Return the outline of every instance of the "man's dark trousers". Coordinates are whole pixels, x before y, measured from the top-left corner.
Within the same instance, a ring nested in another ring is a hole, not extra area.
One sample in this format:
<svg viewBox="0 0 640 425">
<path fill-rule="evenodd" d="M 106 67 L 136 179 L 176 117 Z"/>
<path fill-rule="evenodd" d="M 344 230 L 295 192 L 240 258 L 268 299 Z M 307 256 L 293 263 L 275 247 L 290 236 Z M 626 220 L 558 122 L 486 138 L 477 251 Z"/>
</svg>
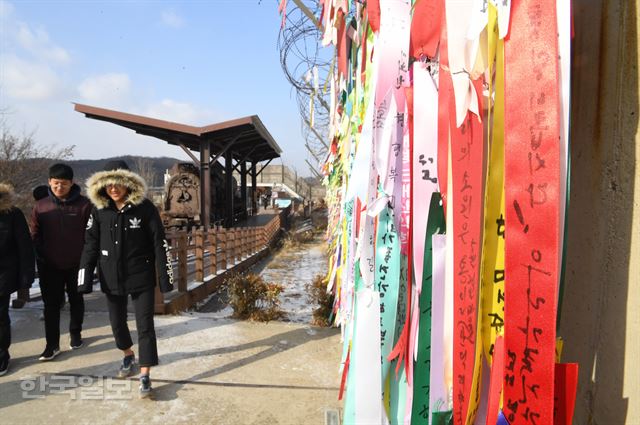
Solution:
<svg viewBox="0 0 640 425">
<path fill-rule="evenodd" d="M 78 269 L 61 270 L 45 265 L 39 265 L 39 272 L 40 286 L 44 304 L 45 334 L 47 347 L 55 348 L 59 348 L 60 332 L 60 315 L 61 303 L 64 298 L 64 291 L 66 290 L 70 306 L 70 318 L 69 331 L 70 335 L 81 335 L 84 313 L 84 302 L 82 294 L 79 294 L 77 290 L 77 281 Z"/>
<path fill-rule="evenodd" d="M 0 360 L 6 358 L 9 354 L 8 350 L 10 346 L 11 342 L 11 333 L 9 312 L 10 294 L 6 294 L 4 295 L 0 295 Z"/>
</svg>

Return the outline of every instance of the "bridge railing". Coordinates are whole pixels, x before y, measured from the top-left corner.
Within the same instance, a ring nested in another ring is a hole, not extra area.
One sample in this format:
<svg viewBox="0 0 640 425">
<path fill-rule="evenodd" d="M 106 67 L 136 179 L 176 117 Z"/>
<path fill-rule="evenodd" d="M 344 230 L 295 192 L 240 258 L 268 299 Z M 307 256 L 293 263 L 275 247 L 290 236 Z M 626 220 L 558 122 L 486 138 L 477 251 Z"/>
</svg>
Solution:
<svg viewBox="0 0 640 425">
<path fill-rule="evenodd" d="M 257 227 L 236 227 L 227 229 L 220 227 L 207 230 L 195 228 L 190 231 L 174 231 L 166 234 L 173 266 L 174 280 L 174 290 L 163 295 L 157 288 L 155 307 L 156 313 L 170 313 L 188 308 L 208 295 L 219 286 L 229 272 L 240 272 L 245 270 L 265 255 L 278 236 L 283 223 L 282 214 L 274 216 L 267 224 Z"/>
</svg>

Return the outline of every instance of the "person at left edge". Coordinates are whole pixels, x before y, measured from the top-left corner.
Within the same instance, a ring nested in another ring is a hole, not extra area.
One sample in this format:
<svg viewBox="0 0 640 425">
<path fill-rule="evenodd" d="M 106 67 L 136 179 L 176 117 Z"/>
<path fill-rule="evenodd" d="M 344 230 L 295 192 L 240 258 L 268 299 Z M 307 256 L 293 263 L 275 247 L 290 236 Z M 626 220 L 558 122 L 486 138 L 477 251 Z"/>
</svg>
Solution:
<svg viewBox="0 0 640 425">
<path fill-rule="evenodd" d="M 91 211 L 91 202 L 80 193 L 80 187 L 73 182 L 74 173 L 71 167 L 65 164 L 57 163 L 49 167 L 48 195 L 36 202 L 31 215 L 31 235 L 35 246 L 40 285 L 44 306 L 46 347 L 38 360 L 47 361 L 56 357 L 60 351 L 60 309 L 66 288 L 70 306 L 69 342 L 70 349 L 79 349 L 83 344 L 81 334 L 84 315 L 84 298 L 77 290 L 77 274 L 84 241 L 84 234 Z"/>
<path fill-rule="evenodd" d="M 26 220 L 22 212 L 12 204 L 13 191 L 10 185 L 0 183 L 0 376 L 6 374 L 9 368 L 11 336 L 9 309 L 11 293 L 23 288 L 30 288 L 34 280 L 35 268 L 35 262 L 33 248 Z"/>
</svg>

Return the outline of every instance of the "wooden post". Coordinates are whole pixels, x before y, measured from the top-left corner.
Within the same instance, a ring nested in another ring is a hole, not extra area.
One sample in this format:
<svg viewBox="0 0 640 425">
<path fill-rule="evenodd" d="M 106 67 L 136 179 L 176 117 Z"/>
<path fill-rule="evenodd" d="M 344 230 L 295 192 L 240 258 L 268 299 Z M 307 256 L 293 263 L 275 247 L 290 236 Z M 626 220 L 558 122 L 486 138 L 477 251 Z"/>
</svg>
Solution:
<svg viewBox="0 0 640 425">
<path fill-rule="evenodd" d="M 231 228 L 227 230 L 227 247 L 226 251 L 228 268 L 234 267 L 235 263 L 235 228 Z"/>
<path fill-rule="evenodd" d="M 159 286 L 157 285 L 156 284 L 155 291 L 154 312 L 154 313 L 159 314 L 164 314 L 164 296 L 160 290 Z"/>
<path fill-rule="evenodd" d="M 209 272 L 214 278 L 217 274 L 217 246 L 216 229 L 210 229 L 207 233 L 208 238 L 210 247 L 210 263 Z"/>
<path fill-rule="evenodd" d="M 202 225 L 205 230 L 208 230 L 210 225 L 211 192 L 210 181 L 211 183 L 210 167 L 209 163 L 210 159 L 210 140 L 202 140 L 200 143 L 200 183 L 201 181 L 200 190 L 200 212 L 201 216 L 200 218 Z"/>
<path fill-rule="evenodd" d="M 258 212 L 257 197 L 257 162 L 253 161 L 252 163 L 251 170 L 252 193 L 252 203 L 251 201 L 252 209 L 252 214 L 256 216 Z"/>
<path fill-rule="evenodd" d="M 241 229 L 242 235 L 242 248 L 241 255 L 242 259 L 244 259 L 248 258 L 249 251 L 248 248 L 248 244 L 247 229 L 248 228 L 244 227 Z"/>
<path fill-rule="evenodd" d="M 251 247 L 250 230 L 252 230 L 248 227 L 244 227 L 245 235 L 245 256 L 248 258 L 251 254 Z"/>
<path fill-rule="evenodd" d="M 228 266 L 227 259 L 227 229 L 220 227 L 216 237 L 217 241 L 217 245 L 220 249 L 221 260 L 220 263 L 220 269 L 223 271 L 227 270 Z"/>
<path fill-rule="evenodd" d="M 193 232 L 195 243 L 195 280 L 199 282 L 204 281 L 204 244 L 205 240 L 204 235 L 204 230 L 198 229 Z"/>
<path fill-rule="evenodd" d="M 267 240 L 267 231 L 268 225 L 266 225 L 261 227 L 261 233 L 260 237 L 261 241 L 261 246 L 266 246 Z"/>
<path fill-rule="evenodd" d="M 233 169 L 233 152 L 229 149 L 225 154 L 225 208 L 225 227 L 230 228 L 233 226 L 234 220 L 234 204 L 233 181 L 233 175 L 232 177 Z"/>
<path fill-rule="evenodd" d="M 260 248 L 260 244 L 259 239 L 260 232 L 259 228 L 254 228 L 253 242 L 254 244 L 254 252 L 256 253 L 258 252 Z"/>
<path fill-rule="evenodd" d="M 246 161 L 242 158 L 240 166 L 240 190 L 242 206 L 242 214 L 244 220 L 247 216 L 247 178 Z"/>
<path fill-rule="evenodd" d="M 253 255 L 257 253 L 257 248 L 256 241 L 257 231 L 255 227 L 252 227 L 250 231 L 251 239 L 251 254 Z"/>
<path fill-rule="evenodd" d="M 178 260 L 178 291 L 183 292 L 187 292 L 187 244 L 188 244 L 186 232 L 181 232 L 178 236 L 177 240 Z"/>
<path fill-rule="evenodd" d="M 241 229 L 237 228 L 234 228 L 234 253 L 235 263 L 233 264 L 239 264 L 242 260 L 240 252 L 241 236 Z"/>
</svg>

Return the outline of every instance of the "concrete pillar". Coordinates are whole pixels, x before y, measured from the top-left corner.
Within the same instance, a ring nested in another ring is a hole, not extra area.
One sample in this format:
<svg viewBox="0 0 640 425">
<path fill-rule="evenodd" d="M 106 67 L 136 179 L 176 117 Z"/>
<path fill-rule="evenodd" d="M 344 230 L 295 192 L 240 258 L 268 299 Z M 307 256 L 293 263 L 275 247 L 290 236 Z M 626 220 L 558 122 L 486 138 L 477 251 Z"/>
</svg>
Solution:
<svg viewBox="0 0 640 425">
<path fill-rule="evenodd" d="M 573 3 L 575 31 L 572 83 L 572 143 L 571 186 L 568 221 L 566 272 L 566 285 L 559 335 L 565 338 L 563 362 L 580 362 L 579 386 L 574 424 L 640 424 L 640 337 L 640 314 L 637 305 L 640 299 L 640 178 L 635 164 L 640 155 L 638 124 L 638 0 L 592 0 Z"/>
</svg>

